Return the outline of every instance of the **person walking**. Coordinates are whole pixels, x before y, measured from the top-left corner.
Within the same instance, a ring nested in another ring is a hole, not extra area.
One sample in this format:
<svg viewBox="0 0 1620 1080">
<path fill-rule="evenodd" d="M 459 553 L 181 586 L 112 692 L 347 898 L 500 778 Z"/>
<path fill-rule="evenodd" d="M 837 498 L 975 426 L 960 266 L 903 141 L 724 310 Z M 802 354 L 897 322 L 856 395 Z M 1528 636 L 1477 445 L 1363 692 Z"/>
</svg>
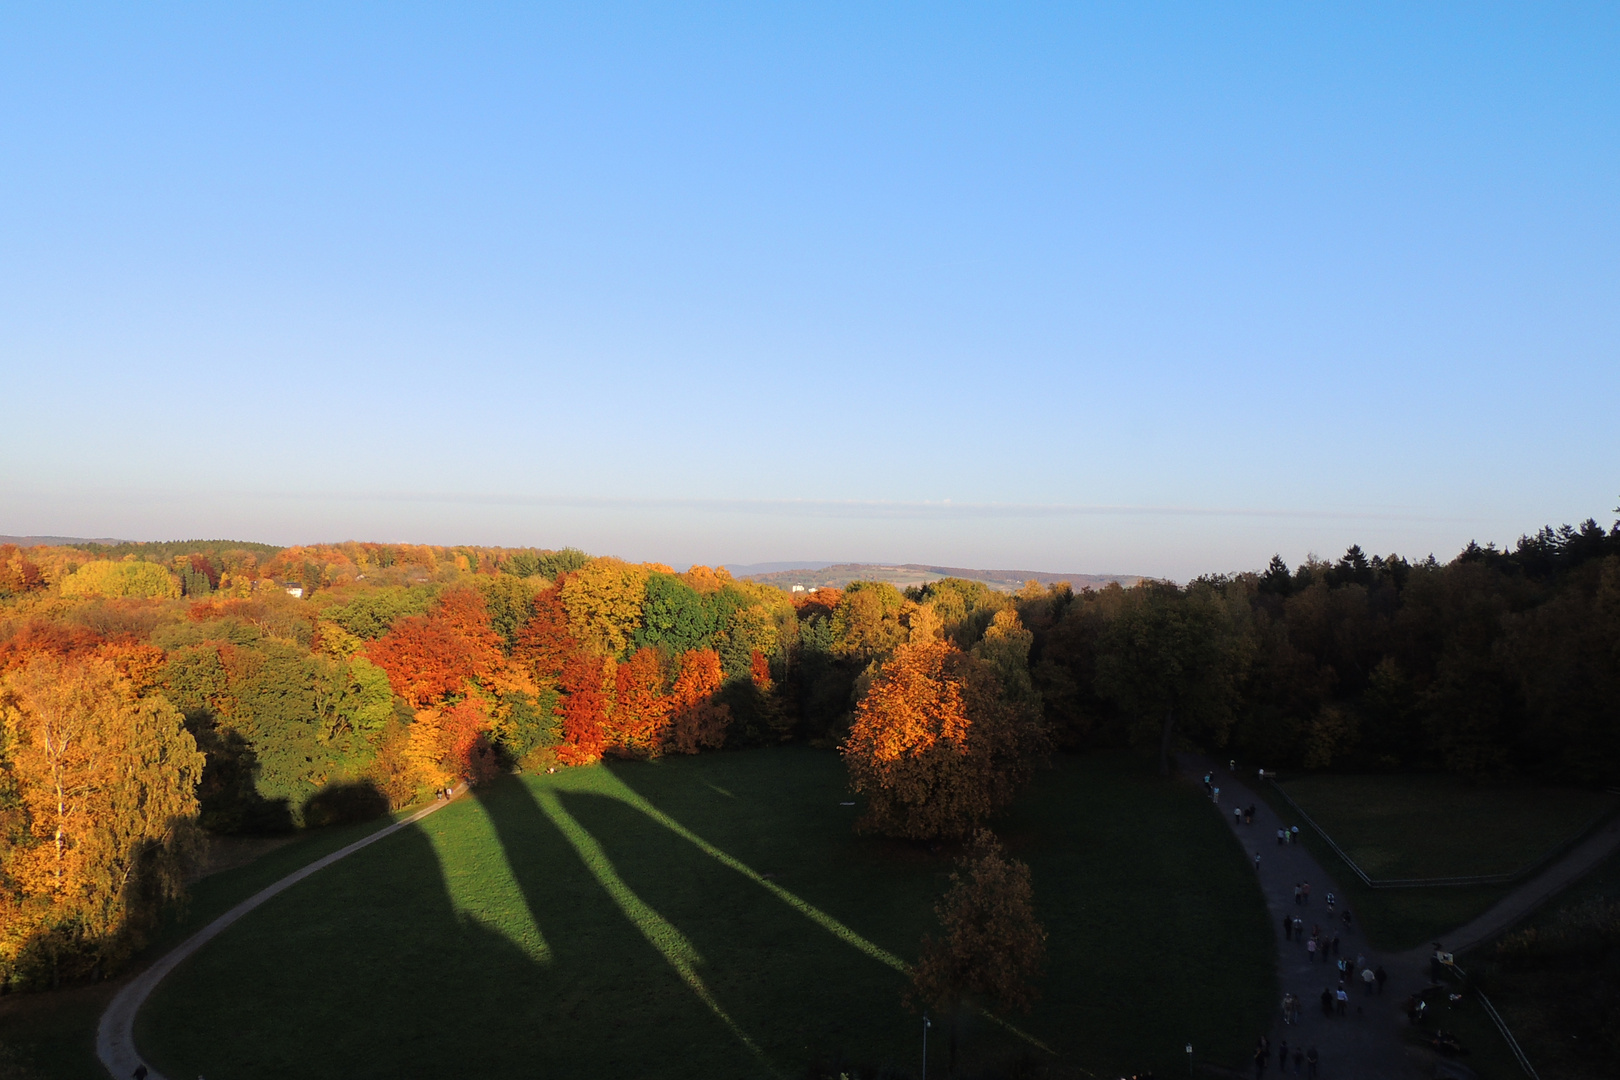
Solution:
<svg viewBox="0 0 1620 1080">
<path fill-rule="evenodd" d="M 1279 1045 L 1279 1071 L 1286 1070 L 1289 1054 L 1289 1048 L 1286 1040 L 1282 1040 Z"/>
<path fill-rule="evenodd" d="M 1213 788 L 1212 798 L 1215 804 L 1218 806 L 1220 794 L 1220 789 L 1218 786 Z"/>
<path fill-rule="evenodd" d="M 1336 898 L 1334 892 L 1330 891 L 1326 895 L 1326 903 L 1329 914 L 1333 914 L 1335 910 Z"/>
<path fill-rule="evenodd" d="M 1294 902 L 1296 906 L 1301 905 L 1302 899 L 1301 883 L 1296 882 L 1294 888 Z"/>
<path fill-rule="evenodd" d="M 1329 946 L 1332 953 L 1335 957 L 1339 955 L 1340 941 L 1339 936 L 1335 933 L 1331 939 Z"/>
<path fill-rule="evenodd" d="M 1336 1013 L 1341 1017 L 1346 1015 L 1348 1000 L 1348 994 L 1342 982 L 1335 993 Z"/>
<path fill-rule="evenodd" d="M 1313 937 L 1307 942 L 1306 947 L 1308 963 L 1312 963 L 1316 960 L 1317 948 L 1317 940 Z"/>
<path fill-rule="evenodd" d="M 1304 1056 L 1303 1052 L 1296 1047 L 1294 1054 L 1294 1075 L 1299 1076 L 1301 1072 L 1302 1063 Z"/>
<path fill-rule="evenodd" d="M 1302 882 L 1302 905 L 1308 906 L 1311 888 L 1309 881 Z"/>
<path fill-rule="evenodd" d="M 1256 808 L 1252 803 L 1246 810 L 1244 816 L 1246 825 L 1252 825 L 1256 812 Z"/>
<path fill-rule="evenodd" d="M 1369 968 L 1363 968 L 1361 975 L 1365 990 L 1365 996 L 1372 996 L 1374 992 L 1374 988 L 1376 981 L 1376 974 Z"/>
<path fill-rule="evenodd" d="M 1261 858 L 1260 852 L 1256 850 L 1254 857 L 1254 866 L 1257 872 L 1259 869 Z"/>
<path fill-rule="evenodd" d="M 1308 1078 L 1315 1078 L 1317 1075 L 1318 1061 L 1318 1054 L 1316 1048 L 1313 1046 L 1309 1048 L 1306 1057 Z"/>
<path fill-rule="evenodd" d="M 1298 842 L 1300 831 L 1298 825 L 1291 826 L 1291 842 Z"/>
<path fill-rule="evenodd" d="M 1282 920 L 1282 925 L 1285 936 L 1285 941 L 1292 941 L 1292 927 L 1293 921 L 1290 916 L 1285 915 Z"/>
<path fill-rule="evenodd" d="M 1234 826 L 1241 826 L 1243 823 L 1243 815 L 1241 807 L 1234 807 Z"/>
<path fill-rule="evenodd" d="M 1382 995 L 1388 975 L 1381 964 L 1375 969 L 1374 974 L 1377 985 L 1377 994 Z"/>
<path fill-rule="evenodd" d="M 1285 830 L 1279 826 L 1276 833 L 1277 846 L 1283 846 L 1285 843 Z"/>
<path fill-rule="evenodd" d="M 1325 1018 L 1331 1019 L 1333 1014 L 1334 998 L 1332 991 L 1324 987 L 1320 999 L 1322 1011 Z"/>
<path fill-rule="evenodd" d="M 1293 921 L 1294 930 L 1296 939 L 1303 940 L 1303 923 L 1301 919 L 1296 916 Z"/>
</svg>

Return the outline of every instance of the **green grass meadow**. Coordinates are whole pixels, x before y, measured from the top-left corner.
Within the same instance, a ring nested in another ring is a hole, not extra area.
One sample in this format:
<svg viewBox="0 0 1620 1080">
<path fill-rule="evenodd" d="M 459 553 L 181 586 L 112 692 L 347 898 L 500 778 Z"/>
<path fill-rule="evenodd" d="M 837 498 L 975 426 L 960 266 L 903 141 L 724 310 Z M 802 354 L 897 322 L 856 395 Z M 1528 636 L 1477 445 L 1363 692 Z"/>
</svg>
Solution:
<svg viewBox="0 0 1620 1080">
<path fill-rule="evenodd" d="M 1453 776 L 1401 774 L 1395 775 L 1317 775 L 1286 779 L 1280 786 L 1373 878 L 1443 877 L 1515 872 L 1571 840 L 1596 817 L 1614 810 L 1618 802 L 1612 795 L 1575 789 L 1475 786 Z M 1515 884 L 1370 889 L 1302 822 L 1298 822 L 1306 845 L 1338 883 L 1372 943 L 1381 948 L 1399 950 L 1436 940 L 1481 915 L 1515 888 Z M 1298 817 L 1268 786 L 1261 792 L 1286 822 Z"/>
<path fill-rule="evenodd" d="M 300 884 L 249 916 L 179 969 L 157 992 L 137 1020 L 138 1044 L 160 1070 L 175 1077 L 592 1076 L 729 1077 L 810 1075 L 813 1065 L 918 1073 L 921 1021 L 901 1005 L 906 980 L 896 966 L 913 959 L 951 865 L 949 853 L 853 836 L 842 765 L 832 752 L 786 748 L 577 769 L 503 780 Z M 1007 1026 L 970 1016 L 960 1026 L 964 1067 L 980 1068 L 1026 1056 L 1052 1076 L 1093 1076 L 1187 1067 L 1182 1047 L 1191 1040 L 1201 1060 L 1240 1066 L 1276 995 L 1271 930 L 1262 899 L 1237 841 L 1194 787 L 1160 780 L 1135 756 L 1059 758 L 997 826 L 1011 850 L 1032 865 L 1038 910 L 1051 935 L 1042 1003 Z M 932 1066 L 944 1071 L 945 1027 L 935 1027 Z"/>
</svg>

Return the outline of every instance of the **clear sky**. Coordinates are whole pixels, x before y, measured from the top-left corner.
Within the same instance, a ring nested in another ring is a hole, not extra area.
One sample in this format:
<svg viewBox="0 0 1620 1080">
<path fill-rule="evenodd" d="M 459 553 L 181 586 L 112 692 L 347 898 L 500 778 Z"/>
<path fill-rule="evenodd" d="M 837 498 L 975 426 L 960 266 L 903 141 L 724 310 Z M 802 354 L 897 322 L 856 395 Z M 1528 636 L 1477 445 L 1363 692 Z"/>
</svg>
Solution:
<svg viewBox="0 0 1620 1080">
<path fill-rule="evenodd" d="M 1187 576 L 1363 547 L 1447 558 L 1469 539 L 1508 541 L 1543 524 L 1614 516 L 1620 485 L 1620 6 L 1364 4 L 1348 15 L 1299 4 L 571 6 L 325 4 L 5 5 L 0 32 L 0 533 L 299 541 L 362 539 L 566 546 L 670 563 L 832 559 Z"/>
</svg>

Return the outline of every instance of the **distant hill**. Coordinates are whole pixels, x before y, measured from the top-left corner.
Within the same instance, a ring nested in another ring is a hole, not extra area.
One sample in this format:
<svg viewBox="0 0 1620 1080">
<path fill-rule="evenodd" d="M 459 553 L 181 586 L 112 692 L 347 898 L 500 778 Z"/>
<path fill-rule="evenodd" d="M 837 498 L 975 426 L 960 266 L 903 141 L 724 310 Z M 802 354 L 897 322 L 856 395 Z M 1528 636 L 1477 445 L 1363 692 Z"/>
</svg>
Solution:
<svg viewBox="0 0 1620 1080">
<path fill-rule="evenodd" d="M 47 546 L 76 546 L 90 544 L 113 546 L 128 543 L 122 540 L 111 538 L 90 539 L 84 538 L 56 536 L 14 536 L 0 535 L 0 544 L 14 544 L 20 547 Z"/>
<path fill-rule="evenodd" d="M 802 560 L 804 561 L 782 561 L 751 564 L 724 564 L 724 568 L 735 577 L 752 579 L 753 576 L 789 570 L 817 570 L 840 565 L 834 561 Z"/>
<path fill-rule="evenodd" d="M 733 573 L 748 580 L 788 589 L 795 585 L 807 588 L 842 587 L 855 580 L 877 580 L 904 587 L 950 577 L 981 582 L 998 591 L 1014 591 L 1032 579 L 1044 585 L 1067 581 L 1074 589 L 1099 588 L 1113 582 L 1130 587 L 1142 578 L 1138 575 L 1105 575 L 1014 570 L 989 570 L 914 564 L 846 564 L 810 564 L 800 567 L 749 574 L 736 574 L 745 567 L 732 568 Z"/>
</svg>

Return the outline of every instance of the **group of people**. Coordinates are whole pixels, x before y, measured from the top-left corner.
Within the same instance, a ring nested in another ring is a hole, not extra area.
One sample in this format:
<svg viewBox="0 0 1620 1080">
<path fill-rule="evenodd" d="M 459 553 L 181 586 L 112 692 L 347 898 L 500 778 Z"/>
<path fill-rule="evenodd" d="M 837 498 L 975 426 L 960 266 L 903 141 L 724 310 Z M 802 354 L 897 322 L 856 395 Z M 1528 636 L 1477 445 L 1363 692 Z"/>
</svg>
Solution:
<svg viewBox="0 0 1620 1080">
<path fill-rule="evenodd" d="M 454 787 L 435 788 L 435 800 L 451 801 L 454 796 Z"/>
<path fill-rule="evenodd" d="M 1287 1074 L 1291 1058 L 1294 1076 L 1304 1075 L 1313 1078 L 1317 1076 L 1318 1062 L 1318 1053 L 1314 1045 L 1304 1050 L 1297 1044 L 1291 1048 L 1285 1039 L 1279 1042 L 1277 1055 L 1279 1074 Z M 1270 1061 L 1270 1044 L 1266 1036 L 1262 1035 L 1259 1039 L 1254 1054 L 1254 1060 L 1257 1080 L 1263 1076 Z"/>
</svg>

